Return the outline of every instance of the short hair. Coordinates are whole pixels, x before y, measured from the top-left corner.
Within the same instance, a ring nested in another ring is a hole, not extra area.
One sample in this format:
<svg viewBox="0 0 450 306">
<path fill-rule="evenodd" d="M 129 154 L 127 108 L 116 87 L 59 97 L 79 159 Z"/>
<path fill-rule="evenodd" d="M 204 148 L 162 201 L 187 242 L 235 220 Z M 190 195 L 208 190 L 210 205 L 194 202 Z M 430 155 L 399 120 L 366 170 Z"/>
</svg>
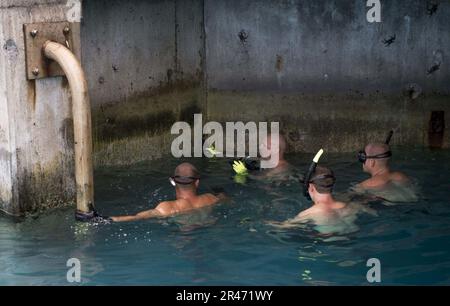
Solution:
<svg viewBox="0 0 450 306">
<path fill-rule="evenodd" d="M 179 165 L 175 168 L 174 174 L 174 178 L 178 178 L 179 179 L 174 179 L 177 187 L 183 188 L 184 189 L 191 188 L 193 187 L 196 180 L 200 178 L 200 174 L 196 167 L 191 164 L 186 162 Z M 177 181 L 182 182 L 184 183 L 177 183 Z M 197 178 L 195 179 L 189 179 L 191 178 Z"/>
<path fill-rule="evenodd" d="M 192 177 L 198 177 L 200 176 L 199 172 L 194 165 L 193 165 L 189 163 L 185 162 L 186 163 L 182 163 L 175 168 L 174 174 L 175 176 Z"/>
<path fill-rule="evenodd" d="M 325 167 L 319 166 L 317 166 L 315 170 L 310 179 L 310 184 L 313 184 L 318 193 L 324 194 L 327 194 L 332 193 L 334 185 L 336 180 L 333 171 Z"/>
</svg>

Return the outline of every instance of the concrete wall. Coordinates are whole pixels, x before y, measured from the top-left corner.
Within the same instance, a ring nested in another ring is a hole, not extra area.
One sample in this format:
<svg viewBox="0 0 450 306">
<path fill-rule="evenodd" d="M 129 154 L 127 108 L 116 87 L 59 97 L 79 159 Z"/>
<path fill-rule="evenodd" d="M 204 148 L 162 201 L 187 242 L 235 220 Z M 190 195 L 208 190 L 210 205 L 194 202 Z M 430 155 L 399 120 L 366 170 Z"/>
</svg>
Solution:
<svg viewBox="0 0 450 306">
<path fill-rule="evenodd" d="M 81 1 L 61 0 L 6 1 L 2 0 L 0 4 L 0 151 L 0 209 L 10 214 L 17 214 L 27 211 L 34 211 L 46 207 L 73 201 L 75 194 L 75 187 L 73 175 L 73 143 L 70 95 L 66 80 L 59 77 L 27 81 L 25 71 L 25 59 L 23 31 L 22 27 L 24 23 L 61 21 L 80 22 Z"/>
<path fill-rule="evenodd" d="M 124 164 L 157 157 L 170 148 L 169 129 L 172 124 L 181 118 L 192 117 L 192 113 L 202 109 L 204 101 L 201 86 L 202 79 L 203 51 L 203 2 L 194 0 L 147 1 L 143 0 L 123 1 L 119 0 L 105 1 L 85 1 L 83 7 L 82 38 L 82 60 L 88 79 L 92 104 L 95 135 L 95 164 Z"/>
<path fill-rule="evenodd" d="M 158 157 L 169 151 L 170 137 L 168 129 L 173 122 L 182 118 L 191 118 L 192 112 L 201 111 L 211 120 L 226 121 L 263 121 L 279 120 L 294 151 L 315 151 L 318 145 L 332 151 L 353 151 L 365 142 L 384 138 L 387 129 L 396 129 L 394 144 L 427 146 L 431 112 L 444 109 L 446 121 L 450 120 L 448 103 L 450 72 L 447 62 L 450 38 L 446 31 L 449 27 L 450 3 L 442 1 L 434 15 L 428 15 L 426 2 L 418 0 L 382 0 L 382 22 L 370 24 L 366 19 L 366 1 L 237 0 L 219 1 L 207 0 L 171 1 L 111 1 L 85 1 L 82 33 L 84 66 L 87 70 L 94 110 L 96 164 L 125 164 Z M 449 123 L 441 145 L 448 147 L 450 143 Z M 384 41 L 393 36 L 396 40 L 388 46 Z M 436 63 L 440 69 L 429 73 Z"/>
<path fill-rule="evenodd" d="M 329 0 L 315 1 L 293 0 L 287 1 L 253 0 L 243 1 L 237 0 L 221 1 L 207 0 L 205 8 L 207 40 L 208 82 L 211 88 L 228 90 L 289 91 L 308 93 L 345 93 L 351 90 L 372 93 L 378 91 L 399 93 L 406 84 L 417 83 L 426 91 L 438 91 L 449 95 L 450 69 L 448 62 L 450 39 L 448 32 L 450 25 L 450 2 L 443 0 L 434 16 L 427 15 L 426 0 L 382 0 L 382 22 L 370 24 L 366 19 L 366 1 L 337 1 Z M 440 69 L 429 76 L 427 72 L 437 62 L 441 63 Z M 395 41 L 387 47 L 383 40 L 395 35 Z"/>
<path fill-rule="evenodd" d="M 370 24 L 366 19 L 366 1 L 303 1 L 299 0 L 283 1 L 257 0 L 241 1 L 237 0 L 221 1 L 205 0 L 206 51 L 208 84 L 208 115 L 210 119 L 222 121 L 233 120 L 279 120 L 294 150 L 303 151 L 315 151 L 317 147 L 324 146 L 331 151 L 352 151 L 367 141 L 382 140 L 388 129 L 393 128 L 397 131 L 392 143 L 410 145 L 428 146 L 428 128 L 432 110 L 446 110 L 447 128 L 443 146 L 449 146 L 450 109 L 448 102 L 450 91 L 450 34 L 450 2 L 441 0 L 436 13 L 430 16 L 427 10 L 427 1 L 415 0 L 382 0 L 382 22 Z M 423 93 L 418 99 L 411 99 L 407 90 L 411 85 Z M 395 35 L 395 41 L 389 46 L 383 42 Z M 440 69 L 433 72 L 431 68 L 438 64 Z"/>
</svg>

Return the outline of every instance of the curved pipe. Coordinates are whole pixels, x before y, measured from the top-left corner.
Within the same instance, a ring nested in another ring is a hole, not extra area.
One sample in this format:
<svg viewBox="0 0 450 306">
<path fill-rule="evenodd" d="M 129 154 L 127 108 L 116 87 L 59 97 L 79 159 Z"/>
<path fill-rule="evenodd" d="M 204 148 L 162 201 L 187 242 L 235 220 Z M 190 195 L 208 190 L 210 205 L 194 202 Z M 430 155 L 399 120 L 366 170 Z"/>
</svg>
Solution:
<svg viewBox="0 0 450 306">
<path fill-rule="evenodd" d="M 94 200 L 93 179 L 92 146 L 91 113 L 90 103 L 86 79 L 81 65 L 73 53 L 67 48 L 61 44 L 50 41 L 46 41 L 43 46 L 43 50 L 46 57 L 57 62 L 64 72 L 68 80 L 71 89 L 72 99 L 72 107 L 74 127 L 75 167 L 75 174 L 77 189 L 77 209 L 79 213 L 84 214 L 92 213 Z"/>
</svg>

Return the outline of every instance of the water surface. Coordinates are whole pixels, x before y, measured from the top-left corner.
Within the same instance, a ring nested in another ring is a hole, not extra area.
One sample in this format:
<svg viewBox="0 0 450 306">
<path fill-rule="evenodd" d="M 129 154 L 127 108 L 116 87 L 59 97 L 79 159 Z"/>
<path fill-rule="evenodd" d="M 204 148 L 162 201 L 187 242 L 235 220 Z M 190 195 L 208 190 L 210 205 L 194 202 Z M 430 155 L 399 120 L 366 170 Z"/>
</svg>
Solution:
<svg viewBox="0 0 450 306">
<path fill-rule="evenodd" d="M 344 235 L 337 234 L 331 237 L 323 237 L 311 227 L 281 231 L 264 224 L 268 220 L 286 220 L 311 205 L 301 195 L 299 184 L 295 181 L 279 186 L 249 180 L 244 186 L 233 181 L 230 165 L 223 159 L 196 159 L 192 160 L 202 173 L 201 192 L 209 191 L 212 187 L 221 186 L 233 200 L 215 207 L 177 218 L 95 226 L 74 222 L 73 208 L 57 209 L 19 223 L 0 216 L 0 285 L 27 284 L 69 284 L 66 279 L 68 258 L 76 257 L 82 262 L 82 284 L 95 285 L 115 284 L 176 285 L 366 285 L 367 259 L 374 257 L 380 259 L 382 267 L 382 284 L 450 284 L 450 152 L 407 149 L 397 149 L 393 160 L 395 169 L 400 169 L 417 179 L 422 191 L 420 202 L 391 206 L 374 203 L 370 204 L 379 216 L 361 215 L 356 221 L 356 230 Z M 104 215 L 129 214 L 154 207 L 157 202 L 174 198 L 174 191 L 167 178 L 180 161 L 172 158 L 137 164 L 130 167 L 111 167 L 99 169 L 95 172 L 96 207 Z M 333 169 L 337 177 L 336 193 L 344 193 L 353 184 L 367 177 L 352 154 L 327 154 L 320 162 Z M 288 155 L 287 159 L 302 171 L 306 170 L 312 154 Z"/>
</svg>

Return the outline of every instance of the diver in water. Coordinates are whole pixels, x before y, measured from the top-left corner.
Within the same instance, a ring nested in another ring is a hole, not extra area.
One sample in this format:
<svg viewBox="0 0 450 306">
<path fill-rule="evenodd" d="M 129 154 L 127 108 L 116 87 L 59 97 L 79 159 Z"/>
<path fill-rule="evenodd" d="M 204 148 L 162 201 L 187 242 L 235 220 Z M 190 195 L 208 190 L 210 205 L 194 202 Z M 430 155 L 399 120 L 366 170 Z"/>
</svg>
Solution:
<svg viewBox="0 0 450 306">
<path fill-rule="evenodd" d="M 320 158 L 324 150 L 320 150 L 314 158 L 303 180 L 303 191 L 306 198 L 312 200 L 313 206 L 301 212 L 295 217 L 283 222 L 270 222 L 267 224 L 282 228 L 287 228 L 296 227 L 302 224 L 310 222 L 317 226 L 329 226 L 326 228 L 317 228 L 318 231 L 324 233 L 330 233 L 334 231 L 343 232 L 350 232 L 355 230 L 356 226 L 352 223 L 356 218 L 357 209 L 351 205 L 338 201 L 333 197 L 332 193 L 336 180 L 334 174 L 330 169 L 323 167 L 317 165 Z M 328 227 L 333 225 L 335 228 Z"/>
<path fill-rule="evenodd" d="M 183 163 L 176 167 L 174 175 L 169 179 L 171 184 L 175 187 L 176 195 L 176 200 L 170 201 L 165 201 L 158 204 L 156 208 L 141 212 L 135 215 L 129 216 L 114 216 L 109 218 L 115 222 L 133 221 L 153 218 L 167 217 L 189 212 L 193 210 L 216 204 L 225 197 L 222 193 L 217 196 L 210 193 L 199 195 L 196 193 L 199 185 L 200 177 L 199 173 L 193 165 L 189 163 Z"/>
<path fill-rule="evenodd" d="M 347 206 L 345 203 L 335 200 L 332 195 L 332 191 L 336 180 L 333 172 L 329 168 L 318 166 L 316 168 L 309 178 L 306 189 L 313 203 L 313 206 L 299 213 L 294 219 L 296 221 L 310 220 L 315 222 L 317 225 L 332 217 L 338 216 L 338 212 Z"/>
<path fill-rule="evenodd" d="M 266 179 L 273 180 L 287 180 L 291 174 L 292 176 L 292 167 L 285 158 L 285 154 L 287 147 L 287 143 L 285 137 L 281 134 L 279 134 L 278 141 L 278 148 L 272 148 L 272 136 L 270 133 L 260 146 L 260 151 L 269 152 L 273 152 L 273 150 L 277 150 L 278 155 L 278 159 L 274 168 L 263 168 L 262 165 L 261 160 L 268 161 L 275 157 L 271 155 L 259 159 L 246 158 L 233 161 L 233 169 L 237 176 L 245 177 L 248 176 L 253 179 L 262 180 Z"/>
<path fill-rule="evenodd" d="M 418 200 L 414 184 L 410 178 L 401 172 L 391 170 L 389 164 L 392 153 L 390 149 L 389 144 L 393 131 L 391 131 L 386 139 L 385 143 L 370 143 L 363 150 L 358 153 L 358 159 L 362 164 L 363 171 L 370 174 L 370 178 L 354 186 L 352 190 L 357 193 L 365 193 L 374 196 L 379 199 L 394 203 L 397 202 L 414 202 Z"/>
<path fill-rule="evenodd" d="M 346 207 L 346 204 L 335 200 L 331 194 L 336 180 L 333 172 L 327 168 L 318 166 L 319 160 L 324 151 L 321 148 L 314 158 L 303 180 L 303 191 L 306 198 L 313 201 L 313 206 L 299 213 L 291 222 L 312 221 L 319 225 L 324 223 L 332 217 L 337 216 L 336 212 Z"/>
<path fill-rule="evenodd" d="M 409 178 L 404 174 L 397 171 L 391 171 L 389 165 L 389 160 L 392 155 L 388 144 L 376 143 L 371 143 L 366 146 L 365 149 L 358 154 L 358 158 L 363 166 L 363 171 L 371 175 L 372 177 L 358 184 L 357 186 L 364 189 L 379 188 L 384 186 L 392 182 L 395 183 L 409 183 Z"/>
</svg>

